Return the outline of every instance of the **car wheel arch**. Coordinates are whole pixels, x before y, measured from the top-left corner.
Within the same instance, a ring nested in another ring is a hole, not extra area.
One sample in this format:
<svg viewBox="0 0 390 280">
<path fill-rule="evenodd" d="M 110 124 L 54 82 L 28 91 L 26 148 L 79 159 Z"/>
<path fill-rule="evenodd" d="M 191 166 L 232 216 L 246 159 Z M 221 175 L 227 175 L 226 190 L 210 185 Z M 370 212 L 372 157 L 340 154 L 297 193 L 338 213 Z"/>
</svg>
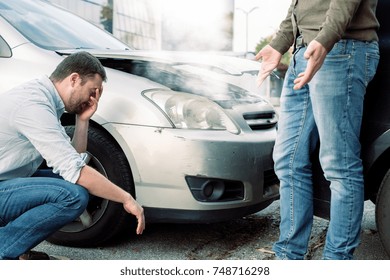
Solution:
<svg viewBox="0 0 390 280">
<path fill-rule="evenodd" d="M 379 188 L 388 170 L 390 170 L 390 129 L 380 136 L 368 146 L 362 149 L 362 157 L 364 165 L 365 179 L 365 188 L 366 196 L 374 202 L 376 201 L 376 196 Z"/>
<path fill-rule="evenodd" d="M 105 124 L 105 120 L 100 120 L 96 121 L 95 119 L 90 119 L 90 126 L 95 128 L 101 131 L 106 134 L 117 147 L 124 153 L 126 157 L 132 173 L 134 182 L 140 182 L 140 177 L 135 159 L 130 147 L 127 145 L 125 140 L 119 133 L 115 133 L 115 129 L 109 129 L 109 126 Z M 71 114 L 64 113 L 61 118 L 61 124 L 64 126 L 68 126 L 75 125 L 75 116 Z"/>
<path fill-rule="evenodd" d="M 365 163 L 365 194 L 375 205 L 375 220 L 381 242 L 387 254 L 390 254 L 390 209 L 388 205 L 388 202 L 390 198 L 390 130 L 388 130 L 375 140 L 370 147 L 370 148 L 363 151 L 363 160 Z"/>
</svg>

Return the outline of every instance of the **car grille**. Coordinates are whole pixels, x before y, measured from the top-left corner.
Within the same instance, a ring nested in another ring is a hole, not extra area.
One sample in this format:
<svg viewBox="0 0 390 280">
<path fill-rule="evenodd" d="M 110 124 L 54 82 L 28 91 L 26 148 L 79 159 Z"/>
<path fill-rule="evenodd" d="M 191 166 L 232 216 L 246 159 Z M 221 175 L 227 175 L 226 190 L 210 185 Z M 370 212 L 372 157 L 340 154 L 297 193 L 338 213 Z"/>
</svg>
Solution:
<svg viewBox="0 0 390 280">
<path fill-rule="evenodd" d="M 275 126 L 277 122 L 277 117 L 275 113 L 276 112 L 257 112 L 253 113 L 247 113 L 243 114 L 243 117 L 246 121 L 249 126 L 252 130 L 258 130 L 267 129 Z"/>
</svg>

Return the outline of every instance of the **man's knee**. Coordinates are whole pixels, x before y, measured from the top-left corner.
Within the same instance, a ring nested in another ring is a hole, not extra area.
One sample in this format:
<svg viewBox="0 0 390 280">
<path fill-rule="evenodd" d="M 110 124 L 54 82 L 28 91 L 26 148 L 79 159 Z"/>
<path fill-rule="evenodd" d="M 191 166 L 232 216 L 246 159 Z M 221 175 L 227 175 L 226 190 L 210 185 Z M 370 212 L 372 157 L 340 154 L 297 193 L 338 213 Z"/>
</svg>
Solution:
<svg viewBox="0 0 390 280">
<path fill-rule="evenodd" d="M 80 209 L 84 210 L 87 206 L 89 201 L 89 194 L 87 190 L 83 187 L 79 185 L 75 185 L 76 187 L 77 194 L 76 197 L 78 198 L 77 201 L 78 204 Z"/>
<path fill-rule="evenodd" d="M 70 210 L 74 210 L 76 216 L 80 215 L 85 209 L 87 207 L 89 200 L 89 194 L 87 190 L 83 187 L 79 185 L 75 184 L 71 184 L 66 188 L 68 192 L 68 193 L 67 197 L 63 200 L 63 203 L 65 203 L 65 207 L 70 211 Z"/>
</svg>

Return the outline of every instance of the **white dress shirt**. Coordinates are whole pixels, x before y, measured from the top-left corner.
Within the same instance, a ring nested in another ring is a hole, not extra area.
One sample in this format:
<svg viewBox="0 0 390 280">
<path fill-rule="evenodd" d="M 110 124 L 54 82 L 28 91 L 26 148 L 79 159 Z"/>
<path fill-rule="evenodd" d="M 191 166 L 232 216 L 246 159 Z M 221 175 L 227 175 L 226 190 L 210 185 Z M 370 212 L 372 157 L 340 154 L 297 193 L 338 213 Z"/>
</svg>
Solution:
<svg viewBox="0 0 390 280">
<path fill-rule="evenodd" d="M 0 180 L 5 180 L 20 177 L 27 177 L 33 174 L 45 159 L 48 166 L 53 168 L 53 172 L 58 174 L 68 181 L 74 183 L 79 179 L 81 169 L 85 164 L 83 157 L 72 146 L 69 138 L 60 122 L 60 117 L 65 112 L 64 104 L 53 84 L 47 76 L 30 81 L 0 95 Z"/>
</svg>

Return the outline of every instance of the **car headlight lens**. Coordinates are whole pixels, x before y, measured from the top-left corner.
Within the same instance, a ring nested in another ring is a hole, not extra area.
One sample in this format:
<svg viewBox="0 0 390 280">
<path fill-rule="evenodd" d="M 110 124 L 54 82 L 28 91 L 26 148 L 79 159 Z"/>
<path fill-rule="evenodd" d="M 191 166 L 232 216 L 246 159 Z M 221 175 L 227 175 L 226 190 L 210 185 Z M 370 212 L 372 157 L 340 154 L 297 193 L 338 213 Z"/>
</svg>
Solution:
<svg viewBox="0 0 390 280">
<path fill-rule="evenodd" d="M 202 96 L 180 92 L 170 91 L 148 91 L 143 94 L 162 110 L 167 116 L 176 128 L 187 129 L 221 130 L 227 130 L 232 133 L 238 134 L 238 130 L 236 126 L 219 105 Z"/>
</svg>

